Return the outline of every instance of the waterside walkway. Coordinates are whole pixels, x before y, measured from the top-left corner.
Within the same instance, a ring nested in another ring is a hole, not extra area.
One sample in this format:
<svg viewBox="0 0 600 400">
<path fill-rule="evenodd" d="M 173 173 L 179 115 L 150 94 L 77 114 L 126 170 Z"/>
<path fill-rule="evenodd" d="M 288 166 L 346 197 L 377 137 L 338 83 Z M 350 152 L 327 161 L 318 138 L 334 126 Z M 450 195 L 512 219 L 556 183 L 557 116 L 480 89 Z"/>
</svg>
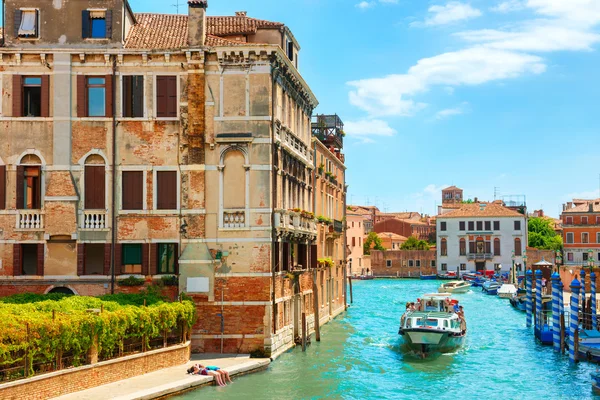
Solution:
<svg viewBox="0 0 600 400">
<path fill-rule="evenodd" d="M 232 377 L 237 375 L 260 371 L 268 367 L 270 359 L 263 359 L 251 358 L 247 355 L 205 354 L 193 354 L 191 359 L 187 364 L 160 370 L 147 374 L 82 391 L 54 398 L 62 400 L 103 400 L 107 399 L 122 400 L 154 399 L 209 384 L 213 384 L 213 377 L 196 375 L 192 376 L 186 374 L 186 369 L 196 363 L 200 363 L 204 365 L 216 365 L 228 371 Z"/>
</svg>

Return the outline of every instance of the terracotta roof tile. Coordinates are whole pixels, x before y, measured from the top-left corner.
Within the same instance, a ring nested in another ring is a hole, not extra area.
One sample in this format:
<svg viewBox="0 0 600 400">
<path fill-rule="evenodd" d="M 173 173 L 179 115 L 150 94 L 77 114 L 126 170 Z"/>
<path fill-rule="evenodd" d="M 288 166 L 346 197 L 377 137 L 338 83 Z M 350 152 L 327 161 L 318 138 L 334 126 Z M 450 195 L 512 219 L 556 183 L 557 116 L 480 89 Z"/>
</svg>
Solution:
<svg viewBox="0 0 600 400">
<path fill-rule="evenodd" d="M 213 35 L 220 36 L 242 34 L 255 34 L 259 28 L 267 29 L 270 28 L 279 28 L 285 25 L 281 23 L 262 20 L 248 17 L 244 15 L 238 15 L 234 16 L 219 16 L 207 17 L 207 32 Z"/>
<path fill-rule="evenodd" d="M 590 204 L 593 204 L 593 212 L 600 212 L 600 199 L 597 199 L 593 200 L 579 200 L 579 202 L 584 201 L 584 203 L 572 208 L 564 210 L 563 213 L 578 213 L 589 212 L 590 210 Z"/>
<path fill-rule="evenodd" d="M 520 217 L 524 218 L 525 216 L 515 211 L 496 203 L 473 203 L 471 204 L 461 204 L 460 208 L 438 216 L 438 219 L 472 217 Z"/>
</svg>

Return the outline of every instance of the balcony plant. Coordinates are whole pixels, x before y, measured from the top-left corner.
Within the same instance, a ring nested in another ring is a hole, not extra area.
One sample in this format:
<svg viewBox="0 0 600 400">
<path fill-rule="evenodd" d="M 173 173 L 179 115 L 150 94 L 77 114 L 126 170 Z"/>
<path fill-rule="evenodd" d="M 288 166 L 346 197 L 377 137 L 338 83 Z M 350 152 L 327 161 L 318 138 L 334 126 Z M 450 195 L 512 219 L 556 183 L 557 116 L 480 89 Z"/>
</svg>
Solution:
<svg viewBox="0 0 600 400">
<path fill-rule="evenodd" d="M 321 163 L 318 168 L 318 172 L 321 176 L 323 174 L 324 170 L 324 165 L 325 164 Z"/>
<path fill-rule="evenodd" d="M 333 173 L 329 171 L 328 170 L 325 174 L 327 178 L 331 178 L 333 175 Z"/>
<path fill-rule="evenodd" d="M 328 267 L 330 268 L 334 266 L 334 262 L 331 258 L 327 257 L 328 258 L 321 258 L 317 260 L 317 264 L 321 267 Z"/>
<path fill-rule="evenodd" d="M 318 222 L 326 225 L 330 225 L 334 222 L 332 220 L 328 218 L 321 215 L 317 217 Z"/>
<path fill-rule="evenodd" d="M 303 218 L 310 219 L 314 219 L 314 213 L 304 210 L 302 212 L 301 210 L 301 215 Z"/>
</svg>

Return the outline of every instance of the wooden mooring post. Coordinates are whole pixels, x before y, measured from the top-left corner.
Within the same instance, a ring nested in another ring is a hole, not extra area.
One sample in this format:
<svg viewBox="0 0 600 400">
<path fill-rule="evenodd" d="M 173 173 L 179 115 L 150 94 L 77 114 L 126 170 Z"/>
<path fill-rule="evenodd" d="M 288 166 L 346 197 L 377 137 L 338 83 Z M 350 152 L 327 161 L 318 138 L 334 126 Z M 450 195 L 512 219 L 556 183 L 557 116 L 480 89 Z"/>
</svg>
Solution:
<svg viewBox="0 0 600 400">
<path fill-rule="evenodd" d="M 321 337 L 320 336 L 320 328 L 319 305 L 319 293 L 317 284 L 316 280 L 317 274 L 315 270 L 313 272 L 313 294 L 312 298 L 313 306 L 314 318 L 314 322 L 315 338 L 317 342 L 320 342 Z"/>
<path fill-rule="evenodd" d="M 579 345 L 579 329 L 575 329 L 574 334 L 574 354 L 575 362 L 577 362 L 579 361 L 578 357 Z"/>
<path fill-rule="evenodd" d="M 565 322 L 564 313 L 561 313 L 560 316 L 560 351 L 563 355 L 565 352 Z"/>
<path fill-rule="evenodd" d="M 350 301 L 351 305 L 353 303 L 353 299 L 352 284 L 352 278 L 349 276 L 348 278 L 350 294 Z"/>
<path fill-rule="evenodd" d="M 307 332 L 306 313 L 304 312 L 302 312 L 302 351 L 305 352 L 306 350 L 307 336 Z"/>
</svg>

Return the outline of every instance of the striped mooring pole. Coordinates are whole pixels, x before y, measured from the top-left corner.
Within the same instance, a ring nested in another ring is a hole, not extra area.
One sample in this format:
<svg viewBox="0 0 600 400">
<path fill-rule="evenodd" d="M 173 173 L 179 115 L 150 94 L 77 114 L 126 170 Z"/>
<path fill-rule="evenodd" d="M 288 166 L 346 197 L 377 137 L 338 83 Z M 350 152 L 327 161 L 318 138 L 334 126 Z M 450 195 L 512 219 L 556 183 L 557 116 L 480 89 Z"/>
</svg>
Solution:
<svg viewBox="0 0 600 400">
<path fill-rule="evenodd" d="M 568 347 L 569 345 L 569 358 L 571 362 L 576 362 L 575 348 L 574 339 L 575 332 L 578 328 L 579 312 L 579 298 L 581 286 L 579 281 L 575 278 L 571 283 L 570 287 L 571 289 L 570 321 L 569 332 Z"/>
<path fill-rule="evenodd" d="M 533 273 L 530 269 L 526 271 L 526 326 L 531 328 L 532 322 L 532 277 Z"/>
<path fill-rule="evenodd" d="M 552 289 L 552 321 L 553 343 L 553 347 L 555 351 L 560 352 L 561 345 L 560 342 L 560 289 L 560 275 L 556 271 L 551 275 Z"/>
<path fill-rule="evenodd" d="M 564 314 L 565 311 L 564 306 L 564 285 L 561 280 L 560 282 L 559 280 L 559 306 L 560 314 Z"/>
<path fill-rule="evenodd" d="M 597 310 L 596 287 L 596 276 L 595 272 L 591 272 L 590 276 L 591 284 L 591 301 L 592 323 L 592 327 L 593 331 L 598 329 L 597 324 Z"/>
<path fill-rule="evenodd" d="M 534 309 L 535 315 L 536 326 L 540 328 L 540 336 L 543 327 L 542 312 L 542 271 L 538 269 L 535 271 L 536 285 L 536 300 Z"/>
</svg>

